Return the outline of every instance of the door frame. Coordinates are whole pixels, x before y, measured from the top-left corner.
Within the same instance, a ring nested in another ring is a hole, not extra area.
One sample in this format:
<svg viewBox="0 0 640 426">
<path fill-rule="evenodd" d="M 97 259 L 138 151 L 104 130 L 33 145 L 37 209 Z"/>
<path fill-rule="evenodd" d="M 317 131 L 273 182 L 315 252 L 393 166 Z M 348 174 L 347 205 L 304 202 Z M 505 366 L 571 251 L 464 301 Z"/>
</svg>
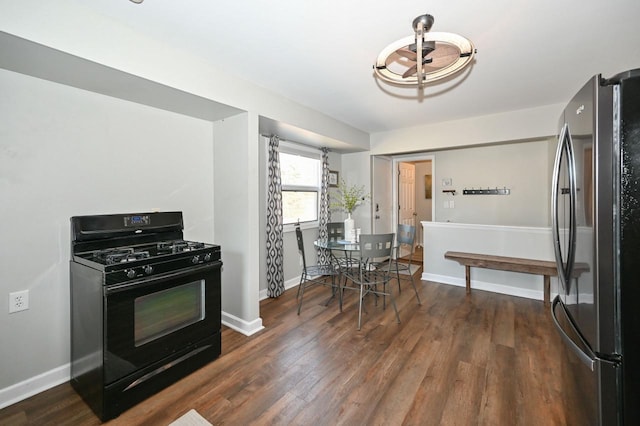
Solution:
<svg viewBox="0 0 640 426">
<path fill-rule="evenodd" d="M 415 154 L 398 155 L 392 156 L 392 202 L 393 204 L 392 219 L 395 228 L 397 228 L 399 218 L 398 217 L 398 205 L 399 201 L 398 192 L 398 186 L 399 182 L 398 175 L 398 171 L 399 163 L 404 162 L 415 162 L 431 160 L 432 168 L 432 216 L 432 221 L 436 221 L 435 212 L 435 208 L 436 204 L 435 200 L 436 196 L 436 191 L 433 190 L 436 180 L 436 162 L 435 155 L 426 153 L 413 153 Z M 417 222 L 416 227 L 420 225 Z"/>
<path fill-rule="evenodd" d="M 380 173 L 380 170 L 376 170 L 375 163 L 376 159 L 383 160 L 389 164 L 389 172 L 390 176 L 387 176 L 387 179 L 391 179 L 393 175 L 393 160 L 392 156 L 382 155 L 373 155 L 371 158 L 371 201 L 370 205 L 371 213 L 371 233 L 380 233 L 380 227 L 376 226 L 376 216 L 378 212 L 376 210 L 376 201 L 378 188 L 375 186 L 376 175 Z M 392 229 L 394 229 L 393 222 L 393 214 L 394 206 L 392 197 L 393 195 L 393 189 L 392 187 L 390 193 L 385 195 L 388 196 L 390 207 L 389 205 L 390 214 L 388 218 L 388 221 L 383 228 L 386 232 L 393 232 Z"/>
</svg>

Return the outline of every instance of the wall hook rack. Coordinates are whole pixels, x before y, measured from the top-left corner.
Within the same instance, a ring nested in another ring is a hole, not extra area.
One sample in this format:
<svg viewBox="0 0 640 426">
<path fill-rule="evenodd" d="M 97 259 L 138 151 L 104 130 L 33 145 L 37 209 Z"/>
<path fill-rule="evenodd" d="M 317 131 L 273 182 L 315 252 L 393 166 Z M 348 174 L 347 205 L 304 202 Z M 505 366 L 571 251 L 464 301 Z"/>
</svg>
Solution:
<svg viewBox="0 0 640 426">
<path fill-rule="evenodd" d="M 463 189 L 463 195 L 509 195 L 511 190 L 505 187 L 501 188 L 497 188 L 492 189 L 488 188 L 484 189 L 474 189 L 476 188 L 468 189 Z"/>
<path fill-rule="evenodd" d="M 447 193 L 455 196 L 456 194 L 456 190 L 454 189 L 449 189 L 445 190 L 442 190 L 443 193 Z"/>
</svg>

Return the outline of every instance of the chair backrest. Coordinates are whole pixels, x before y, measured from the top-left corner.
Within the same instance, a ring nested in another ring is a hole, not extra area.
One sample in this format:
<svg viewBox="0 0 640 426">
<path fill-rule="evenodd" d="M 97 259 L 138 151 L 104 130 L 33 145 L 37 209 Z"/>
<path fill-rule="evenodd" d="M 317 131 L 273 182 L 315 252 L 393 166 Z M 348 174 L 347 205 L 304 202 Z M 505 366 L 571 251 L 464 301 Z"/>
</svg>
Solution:
<svg viewBox="0 0 640 426">
<path fill-rule="evenodd" d="M 335 242 L 340 240 L 344 240 L 345 236 L 344 231 L 344 222 L 331 222 L 327 223 L 327 227 L 328 241 Z"/>
<path fill-rule="evenodd" d="M 306 269 L 306 259 L 304 249 L 304 244 L 303 239 L 302 232 L 299 226 L 296 226 L 295 230 L 299 253 L 302 258 L 303 265 L 303 269 Z"/>
<path fill-rule="evenodd" d="M 360 255 L 362 260 L 387 257 L 391 257 L 393 248 L 394 233 L 387 234 L 361 234 L 359 243 L 360 247 Z"/>
<path fill-rule="evenodd" d="M 399 224 L 397 231 L 397 239 L 398 245 L 403 244 L 408 244 L 411 248 L 411 252 L 413 252 L 413 248 L 416 234 L 416 228 L 411 225 Z"/>
</svg>

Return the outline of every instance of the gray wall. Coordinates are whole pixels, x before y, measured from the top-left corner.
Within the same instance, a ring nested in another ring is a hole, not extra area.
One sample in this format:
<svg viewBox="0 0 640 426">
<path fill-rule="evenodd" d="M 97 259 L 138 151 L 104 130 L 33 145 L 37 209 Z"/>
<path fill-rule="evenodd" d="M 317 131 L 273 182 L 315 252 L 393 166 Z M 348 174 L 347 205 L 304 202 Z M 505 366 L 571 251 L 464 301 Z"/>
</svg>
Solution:
<svg viewBox="0 0 640 426">
<path fill-rule="evenodd" d="M 494 225 L 546 227 L 550 224 L 549 208 L 550 198 L 550 187 L 548 183 L 553 165 L 549 157 L 549 147 L 556 142 L 550 139 L 543 139 L 537 141 L 501 144 L 497 145 L 449 150 L 435 153 L 434 193 L 436 193 L 435 204 L 435 221 Z M 464 188 L 510 188 L 510 195 L 463 195 Z M 455 189 L 457 195 L 448 195 L 442 192 L 443 189 Z M 453 184 L 447 188 L 443 185 L 443 179 L 450 179 Z M 446 201 L 454 201 L 454 208 L 445 208 Z"/>
<path fill-rule="evenodd" d="M 422 221 L 432 221 L 432 215 L 433 193 L 436 191 L 432 191 L 432 198 L 430 199 L 425 198 L 425 175 L 432 175 L 432 181 L 433 183 L 432 166 L 432 161 L 421 161 L 415 163 L 415 179 L 416 197 L 415 204 L 417 216 L 416 219 L 416 227 Z"/>
<path fill-rule="evenodd" d="M 239 327 L 251 327 L 250 323 L 255 323 L 256 328 L 260 327 L 258 296 L 258 246 L 259 236 L 248 224 L 258 222 L 258 197 L 259 181 L 257 144 L 258 140 L 258 117 L 250 113 L 244 113 L 213 123 L 214 132 L 213 179 L 215 193 L 214 204 L 214 227 L 216 240 L 222 247 L 223 262 L 222 277 L 222 297 L 223 323 Z"/>
<path fill-rule="evenodd" d="M 57 368 L 63 378 L 69 362 L 69 277 L 70 239 L 69 218 L 74 215 L 172 210 L 184 211 L 185 235 L 189 239 L 213 242 L 213 164 L 212 123 L 88 92 L 6 71 L 0 70 L 0 190 L 0 236 L 0 340 L 0 358 L 1 362 L 0 389 Z M 8 315 L 8 292 L 30 290 L 30 309 Z"/>
<path fill-rule="evenodd" d="M 289 286 L 297 284 L 301 270 L 301 263 L 298 252 L 295 234 L 294 230 L 287 230 L 283 236 L 283 268 L 285 284 Z M 267 282 L 266 279 L 266 251 L 265 247 L 266 219 L 266 214 L 261 214 L 260 221 L 260 266 L 259 283 L 260 293 L 262 298 L 266 297 Z M 262 183 L 260 187 L 260 203 L 262 212 L 266 212 L 267 168 L 266 166 L 268 149 L 268 138 L 264 137 L 260 137 L 260 174 Z M 313 228 L 303 229 L 303 239 L 305 243 L 305 255 L 309 264 L 314 264 L 316 261 L 316 251 L 313 245 L 313 241 L 318 238 L 318 229 L 314 226 Z M 334 152 L 329 152 L 329 160 L 330 170 L 335 170 L 341 172 L 341 155 Z M 332 220 L 343 220 L 342 215 L 338 213 L 332 213 Z"/>
</svg>

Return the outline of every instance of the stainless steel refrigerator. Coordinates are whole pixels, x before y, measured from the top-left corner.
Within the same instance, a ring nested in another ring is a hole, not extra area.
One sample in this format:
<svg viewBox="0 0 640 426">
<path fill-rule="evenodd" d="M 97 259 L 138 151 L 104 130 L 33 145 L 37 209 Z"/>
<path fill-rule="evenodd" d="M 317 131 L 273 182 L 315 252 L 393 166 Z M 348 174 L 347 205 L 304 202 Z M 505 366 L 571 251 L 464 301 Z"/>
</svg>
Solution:
<svg viewBox="0 0 640 426">
<path fill-rule="evenodd" d="M 551 316 L 562 339 L 561 364 L 562 387 L 560 391 L 566 407 L 567 425 L 640 425 L 640 68 L 606 79 L 598 75 L 589 80 L 568 104 L 561 117 L 552 185 L 552 227 L 558 273 L 558 294 L 552 303 Z"/>
</svg>

